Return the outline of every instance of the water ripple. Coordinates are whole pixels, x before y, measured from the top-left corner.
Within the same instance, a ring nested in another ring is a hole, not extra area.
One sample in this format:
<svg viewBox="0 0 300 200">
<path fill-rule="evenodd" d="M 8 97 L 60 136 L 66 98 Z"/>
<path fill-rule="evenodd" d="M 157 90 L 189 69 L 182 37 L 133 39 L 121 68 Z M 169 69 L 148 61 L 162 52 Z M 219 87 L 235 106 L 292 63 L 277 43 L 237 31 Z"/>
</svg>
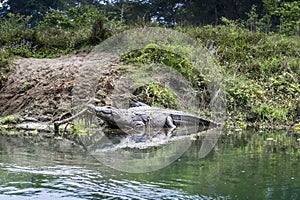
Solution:
<svg viewBox="0 0 300 200">
<path fill-rule="evenodd" d="M 93 199 L 163 199 L 199 199 L 199 196 L 190 196 L 183 192 L 169 189 L 161 188 L 165 184 L 143 183 L 136 181 L 124 179 L 119 179 L 120 177 L 113 175 L 104 175 L 96 171 L 80 167 L 63 165 L 53 166 L 41 166 L 37 168 L 28 166 L 20 166 L 15 164 L 13 165 L 9 165 L 3 168 L 9 175 L 15 175 L 19 181 L 12 181 L 1 185 L 0 194 L 0 199 L 2 195 L 15 196 L 17 200 L 19 196 L 26 197 L 41 198 L 46 199 L 50 197 L 53 199 L 58 199 L 67 198 L 72 199 L 76 198 Z M 27 179 L 31 180 L 26 181 L 26 174 L 30 176 Z M 33 181 L 38 178 L 40 179 L 36 182 Z"/>
</svg>

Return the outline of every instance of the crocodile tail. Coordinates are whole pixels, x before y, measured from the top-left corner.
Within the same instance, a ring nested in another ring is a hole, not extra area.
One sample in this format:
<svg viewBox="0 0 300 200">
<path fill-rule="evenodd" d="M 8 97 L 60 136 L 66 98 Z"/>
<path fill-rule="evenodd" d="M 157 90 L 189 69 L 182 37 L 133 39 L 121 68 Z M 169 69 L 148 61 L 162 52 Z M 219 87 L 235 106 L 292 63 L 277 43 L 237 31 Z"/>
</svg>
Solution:
<svg viewBox="0 0 300 200">
<path fill-rule="evenodd" d="M 182 126 L 191 127 L 198 127 L 200 131 L 201 130 L 205 130 L 219 126 L 218 123 L 212 121 L 207 119 L 194 116 L 190 115 L 174 115 L 170 116 L 172 117 L 174 125 L 184 127 Z"/>
</svg>

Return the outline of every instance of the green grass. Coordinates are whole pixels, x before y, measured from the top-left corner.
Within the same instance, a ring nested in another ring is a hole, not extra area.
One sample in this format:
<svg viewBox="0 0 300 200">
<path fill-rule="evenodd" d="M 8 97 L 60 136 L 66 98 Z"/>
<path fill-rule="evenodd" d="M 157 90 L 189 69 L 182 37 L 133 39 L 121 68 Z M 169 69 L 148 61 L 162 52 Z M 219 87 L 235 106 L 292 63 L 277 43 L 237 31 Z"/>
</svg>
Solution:
<svg viewBox="0 0 300 200">
<path fill-rule="evenodd" d="M 179 107 L 179 103 L 177 97 L 175 93 L 173 93 L 171 89 L 161 85 L 160 83 L 156 82 L 151 82 L 153 83 L 146 84 L 137 88 L 133 94 L 136 95 L 136 100 L 140 101 L 152 106 L 156 106 L 161 107 L 175 109 Z"/>
<path fill-rule="evenodd" d="M 223 81 L 225 86 L 227 109 L 227 125 L 232 127 L 241 128 L 246 128 L 247 126 L 270 127 L 278 128 L 284 126 L 293 126 L 299 118 L 300 108 L 300 48 L 299 37 L 295 36 L 286 36 L 270 33 L 252 32 L 238 25 L 232 24 L 230 25 L 210 26 L 191 28 L 180 28 L 179 30 L 190 35 L 201 43 L 209 48 L 213 47 L 216 51 L 214 55 L 216 59 L 221 65 L 223 74 Z M 156 45 L 150 44 L 141 49 L 122 55 L 122 60 L 128 63 L 143 64 L 154 62 L 170 66 L 178 71 L 192 83 L 195 88 L 202 89 L 210 82 L 209 78 L 198 72 L 187 58 L 172 53 L 172 46 L 169 51 Z"/>
<path fill-rule="evenodd" d="M 125 54 L 121 55 L 122 61 L 127 63 L 142 64 L 157 63 L 165 65 L 175 69 L 190 81 L 194 86 L 199 88 L 204 87 L 203 83 L 204 79 L 199 70 L 195 68 L 192 64 L 187 58 L 180 55 L 176 54 L 171 49 L 176 47 L 172 46 L 168 46 L 166 50 L 159 46 L 155 44 L 149 44 L 141 49 L 132 51 Z"/>
<path fill-rule="evenodd" d="M 25 91 L 31 88 L 32 87 L 31 83 L 26 81 L 26 82 L 23 83 L 22 87 L 22 91 Z"/>
<path fill-rule="evenodd" d="M 0 124 L 13 124 L 17 123 L 17 118 L 16 120 L 15 116 L 10 115 L 5 117 L 4 117 L 0 120 Z"/>
<path fill-rule="evenodd" d="M 203 44 L 209 46 L 212 42 L 216 49 L 215 56 L 223 68 L 225 88 L 227 95 L 228 121 L 234 126 L 238 126 L 241 121 L 253 126 L 271 126 L 275 127 L 285 125 L 291 126 L 296 123 L 299 118 L 300 104 L 300 48 L 299 37 L 295 36 L 285 36 L 276 34 L 255 33 L 247 30 L 237 25 L 231 25 L 225 26 L 221 25 L 216 27 L 208 26 L 200 28 L 191 28 L 182 30 L 198 40 Z"/>
</svg>

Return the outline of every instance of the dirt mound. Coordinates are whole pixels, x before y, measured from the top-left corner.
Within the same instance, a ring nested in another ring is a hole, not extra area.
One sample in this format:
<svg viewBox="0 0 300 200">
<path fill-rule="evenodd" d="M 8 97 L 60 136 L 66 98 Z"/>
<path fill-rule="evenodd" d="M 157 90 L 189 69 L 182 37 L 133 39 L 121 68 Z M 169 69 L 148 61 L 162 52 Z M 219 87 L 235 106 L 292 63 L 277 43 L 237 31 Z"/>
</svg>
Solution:
<svg viewBox="0 0 300 200">
<path fill-rule="evenodd" d="M 24 115 L 31 117 L 34 117 L 41 121 L 48 121 L 56 118 L 60 118 L 62 114 L 70 112 L 72 104 L 72 90 L 77 83 L 74 81 L 80 67 L 83 66 L 92 68 L 101 64 L 102 69 L 100 73 L 104 75 L 110 73 L 109 71 L 117 67 L 119 62 L 119 58 L 115 56 L 105 53 L 99 53 L 97 56 L 83 53 L 81 54 L 71 55 L 50 59 L 23 58 L 15 60 L 11 66 L 13 70 L 8 79 L 8 80 L 0 92 L 0 116 L 4 116 L 18 113 Z"/>
</svg>

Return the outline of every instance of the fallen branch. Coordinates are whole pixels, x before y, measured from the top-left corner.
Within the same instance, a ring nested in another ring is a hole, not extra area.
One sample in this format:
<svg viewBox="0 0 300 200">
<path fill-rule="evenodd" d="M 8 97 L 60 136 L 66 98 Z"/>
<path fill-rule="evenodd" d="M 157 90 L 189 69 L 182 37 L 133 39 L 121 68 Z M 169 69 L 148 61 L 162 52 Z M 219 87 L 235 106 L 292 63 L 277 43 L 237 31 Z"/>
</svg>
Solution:
<svg viewBox="0 0 300 200">
<path fill-rule="evenodd" d="M 87 110 L 87 108 L 86 108 L 82 110 L 78 113 L 70 117 L 59 121 L 55 121 L 54 124 L 54 131 L 55 135 L 59 135 L 59 126 L 61 125 L 69 122 L 81 115 L 85 113 Z"/>
</svg>

